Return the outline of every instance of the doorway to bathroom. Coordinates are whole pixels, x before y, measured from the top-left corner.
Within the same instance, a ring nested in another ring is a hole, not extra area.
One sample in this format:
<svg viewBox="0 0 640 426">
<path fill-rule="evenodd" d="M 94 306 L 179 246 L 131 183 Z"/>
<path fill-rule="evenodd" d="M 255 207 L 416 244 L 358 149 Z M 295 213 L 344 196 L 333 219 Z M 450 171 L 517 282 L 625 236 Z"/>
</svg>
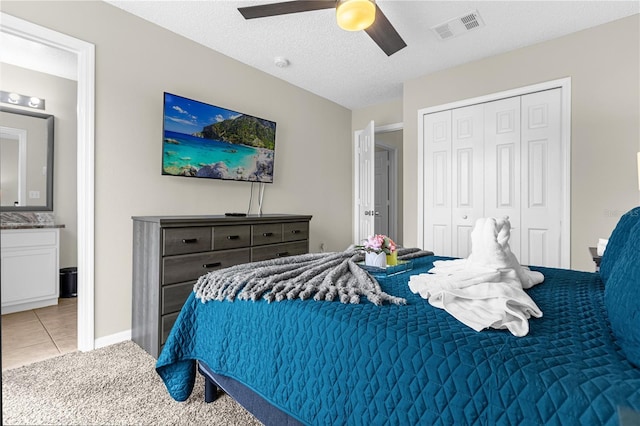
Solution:
<svg viewBox="0 0 640 426">
<path fill-rule="evenodd" d="M 6 38 L 11 37 L 15 42 L 37 45 L 42 51 L 48 50 L 72 56 L 75 60 L 73 72 L 77 86 L 75 108 L 75 161 L 70 167 L 76 178 L 75 191 L 76 213 L 76 256 L 75 263 L 78 268 L 77 282 L 78 296 L 72 303 L 60 303 L 70 309 L 76 311 L 77 349 L 85 351 L 94 349 L 94 203 L 94 112 L 95 50 L 94 45 L 66 35 L 14 17 L 1 12 L 0 34 L 3 38 L 3 54 L 8 52 Z M 24 56 L 32 65 L 20 65 L 26 69 L 34 69 L 33 63 L 45 63 L 41 55 Z M 0 62 L 10 61 L 3 57 Z M 25 49 L 19 49 L 22 54 Z"/>
</svg>

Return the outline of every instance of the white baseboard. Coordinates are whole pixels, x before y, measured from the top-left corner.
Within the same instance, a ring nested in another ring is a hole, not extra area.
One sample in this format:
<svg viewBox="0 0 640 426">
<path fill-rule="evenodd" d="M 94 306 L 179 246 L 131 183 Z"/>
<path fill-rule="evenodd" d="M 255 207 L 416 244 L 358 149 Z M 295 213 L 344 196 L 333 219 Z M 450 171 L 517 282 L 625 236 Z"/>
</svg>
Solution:
<svg viewBox="0 0 640 426">
<path fill-rule="evenodd" d="M 97 349 L 108 346 L 118 343 L 126 341 L 131 340 L 131 329 L 103 337 L 96 339 L 94 345 L 95 349 Z"/>
<path fill-rule="evenodd" d="M 54 296 L 56 297 L 40 300 L 27 302 L 10 305 L 3 305 L 1 308 L 1 314 L 4 315 L 6 314 L 24 311 L 42 308 L 44 307 L 56 305 L 59 303 L 58 296 Z"/>
</svg>

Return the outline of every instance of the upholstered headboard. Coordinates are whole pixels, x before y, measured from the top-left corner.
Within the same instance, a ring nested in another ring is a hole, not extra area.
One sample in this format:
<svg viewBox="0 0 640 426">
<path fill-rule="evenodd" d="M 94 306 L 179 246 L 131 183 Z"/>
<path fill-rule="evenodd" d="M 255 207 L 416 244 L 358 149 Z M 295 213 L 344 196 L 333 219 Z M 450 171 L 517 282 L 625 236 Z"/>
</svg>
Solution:
<svg viewBox="0 0 640 426">
<path fill-rule="evenodd" d="M 636 207 L 623 215 L 619 221 L 608 241 L 607 246 L 602 258 L 600 266 L 600 272 L 603 282 L 607 282 L 614 268 L 624 249 L 632 229 L 640 220 L 640 207 Z"/>
<path fill-rule="evenodd" d="M 630 362 L 640 368 L 640 207 L 636 207 L 622 217 L 611 236 L 602 260 L 600 273 L 605 284 L 605 304 L 612 329 L 617 342 Z"/>
</svg>

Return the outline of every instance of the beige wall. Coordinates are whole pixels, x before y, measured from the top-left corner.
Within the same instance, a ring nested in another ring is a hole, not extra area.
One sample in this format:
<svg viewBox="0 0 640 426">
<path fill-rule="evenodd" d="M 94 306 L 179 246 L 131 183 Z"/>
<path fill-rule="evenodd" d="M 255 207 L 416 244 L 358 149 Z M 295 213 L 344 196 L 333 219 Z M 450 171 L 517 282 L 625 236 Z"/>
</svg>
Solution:
<svg viewBox="0 0 640 426">
<path fill-rule="evenodd" d="M 640 148 L 640 14 L 630 17 L 550 41 L 422 77 L 405 83 L 403 101 L 404 125 L 404 177 L 405 199 L 404 228 L 405 244 L 412 245 L 417 243 L 417 110 L 424 108 L 566 77 L 572 78 L 571 177 L 571 268 L 592 271 L 594 266 L 588 253 L 587 246 L 595 246 L 599 237 L 608 237 L 622 213 L 639 204 L 637 181 L 636 153 Z"/>
<path fill-rule="evenodd" d="M 345 249 L 351 241 L 351 218 L 338 213 L 351 208 L 351 111 L 208 49 L 102 2 L 3 2 L 0 6 L 4 12 L 95 44 L 96 50 L 95 197 L 95 337 L 99 338 L 127 330 L 131 327 L 132 215 L 219 214 L 230 211 L 247 211 L 250 185 L 246 183 L 161 176 L 162 130 L 162 96 L 165 91 L 276 121 L 277 125 L 275 168 L 275 183 L 266 187 L 263 212 L 311 214 L 310 249 L 318 252 L 321 243 L 329 251 Z"/>
<path fill-rule="evenodd" d="M 366 127 L 371 120 L 374 120 L 376 128 L 377 127 L 400 123 L 403 123 L 404 119 L 403 114 L 403 100 L 401 99 L 391 101 L 374 105 L 364 108 L 353 110 L 352 115 L 352 131 L 360 130 Z"/>
<path fill-rule="evenodd" d="M 60 234 L 60 267 L 77 266 L 77 252 L 76 153 L 77 146 L 76 129 L 76 109 L 77 85 L 75 81 L 26 69 L 8 64 L 0 63 L 0 86 L 2 90 L 37 96 L 45 99 L 45 110 L 37 110 L 37 112 L 54 115 L 54 197 L 53 204 L 56 223 L 65 225 Z M 46 164 L 46 158 L 41 159 Z"/>
</svg>

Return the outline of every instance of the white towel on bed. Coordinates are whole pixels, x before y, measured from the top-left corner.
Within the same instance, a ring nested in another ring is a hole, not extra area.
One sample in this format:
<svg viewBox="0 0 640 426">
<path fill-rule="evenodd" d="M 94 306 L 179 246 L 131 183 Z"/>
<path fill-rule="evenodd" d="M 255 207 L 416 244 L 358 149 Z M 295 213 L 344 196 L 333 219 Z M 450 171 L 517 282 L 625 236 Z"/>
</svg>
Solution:
<svg viewBox="0 0 640 426">
<path fill-rule="evenodd" d="M 528 319 L 532 316 L 541 317 L 542 313 L 535 303 L 524 290 L 542 282 L 545 278 L 542 274 L 521 266 L 509 247 L 510 223 L 507 219 L 483 218 L 477 221 L 471 235 L 472 241 L 472 252 L 467 259 L 459 259 L 448 261 L 436 261 L 429 273 L 410 276 L 409 286 L 412 292 L 418 293 L 432 305 L 445 310 L 466 325 L 477 331 L 487 328 L 507 329 L 516 336 L 525 336 L 529 331 Z"/>
</svg>

